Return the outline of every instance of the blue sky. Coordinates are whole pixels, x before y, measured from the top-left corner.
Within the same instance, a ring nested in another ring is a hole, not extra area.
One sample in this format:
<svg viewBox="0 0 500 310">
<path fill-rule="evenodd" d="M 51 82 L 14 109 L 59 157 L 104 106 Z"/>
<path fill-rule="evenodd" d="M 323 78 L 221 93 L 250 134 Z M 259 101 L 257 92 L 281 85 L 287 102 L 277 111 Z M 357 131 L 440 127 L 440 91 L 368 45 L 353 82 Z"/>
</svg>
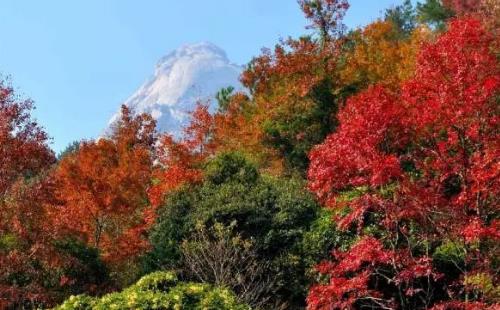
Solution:
<svg viewBox="0 0 500 310">
<path fill-rule="evenodd" d="M 188 1 L 166 0 L 0 0 L 0 28 L 2 32 L 0 43 L 0 75 L 11 76 L 10 80 L 19 93 L 34 100 L 37 108 L 34 115 L 53 138 L 52 149 L 59 151 L 72 141 L 99 135 L 109 119 L 123 101 L 134 92 L 153 71 L 155 64 L 161 56 L 183 44 L 201 41 L 211 41 L 224 49 L 232 61 L 244 65 L 264 47 L 271 47 L 281 38 L 289 36 L 296 37 L 306 32 L 304 27 L 307 23 L 294 0 L 194 0 Z M 399 4 L 403 0 L 350 0 L 351 6 L 345 21 L 350 28 L 364 25 L 380 16 L 384 9 Z"/>
</svg>

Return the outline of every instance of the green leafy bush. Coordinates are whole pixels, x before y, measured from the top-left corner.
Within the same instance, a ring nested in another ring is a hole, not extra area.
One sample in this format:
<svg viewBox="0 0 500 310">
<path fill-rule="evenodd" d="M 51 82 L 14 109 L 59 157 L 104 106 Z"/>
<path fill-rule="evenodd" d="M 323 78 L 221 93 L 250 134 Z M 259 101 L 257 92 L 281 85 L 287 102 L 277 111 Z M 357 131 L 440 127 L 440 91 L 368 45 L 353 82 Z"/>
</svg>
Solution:
<svg viewBox="0 0 500 310">
<path fill-rule="evenodd" d="M 152 250 L 144 255 L 142 262 L 143 275 L 159 270 L 166 270 L 179 268 L 181 257 L 180 245 L 182 240 L 185 239 L 194 222 L 192 220 L 193 208 L 193 204 L 195 193 L 191 189 L 187 188 L 171 194 L 170 193 L 162 207 L 158 209 L 156 223 L 149 232 L 149 239 L 152 246 Z"/>
<path fill-rule="evenodd" d="M 95 300 L 91 297 L 86 295 L 79 295 L 75 296 L 73 295 L 68 298 L 63 304 L 55 308 L 55 309 L 62 310 L 88 310 L 92 309 L 93 305 L 95 304 Z"/>
<path fill-rule="evenodd" d="M 233 226 L 233 232 L 245 240 L 252 240 L 259 259 L 263 265 L 269 266 L 269 273 L 276 279 L 272 297 L 285 303 L 303 306 L 308 283 L 305 271 L 308 267 L 304 258 L 306 254 L 302 250 L 303 236 L 317 216 L 319 208 L 311 194 L 305 189 L 304 182 L 298 179 L 283 179 L 259 174 L 256 168 L 242 156 L 236 153 L 220 154 L 206 165 L 205 182 L 200 185 L 182 189 L 168 196 L 163 205 L 158 211 L 158 217 L 156 223 L 150 232 L 150 239 L 153 250 L 146 257 L 146 271 L 150 272 L 158 269 L 185 268 L 180 251 L 181 241 L 188 240 L 196 231 L 196 226 L 200 224 L 208 229 L 217 223 L 226 227 Z"/>
<path fill-rule="evenodd" d="M 437 269 L 447 276 L 453 278 L 457 277 L 464 268 L 465 264 L 466 250 L 464 246 L 458 242 L 448 241 L 436 248 L 433 254 L 433 263 Z"/>
<path fill-rule="evenodd" d="M 234 181 L 245 184 L 246 183 L 250 184 L 255 183 L 259 176 L 258 172 L 256 167 L 247 161 L 245 157 L 238 153 L 224 153 L 208 163 L 205 169 L 205 177 L 207 181 L 213 184 L 218 185 L 229 182 Z"/>
<path fill-rule="evenodd" d="M 15 249 L 18 243 L 18 241 L 15 235 L 11 234 L 3 234 L 5 235 L 0 235 L 0 251 L 4 251 L 7 252 L 13 249 Z"/>
<path fill-rule="evenodd" d="M 162 272 L 158 271 L 160 272 L 155 272 L 147 275 L 143 277 L 139 280 L 137 282 L 134 286 L 138 289 L 144 291 L 163 292 L 167 292 L 170 288 L 174 286 L 178 283 L 178 279 L 176 274 L 169 272 Z"/>
<path fill-rule="evenodd" d="M 174 273 L 168 272 L 156 272 L 142 278 L 135 284 L 120 292 L 108 294 L 100 298 L 94 298 L 84 295 L 72 296 L 55 310 L 84 310 L 91 309 L 95 310 L 116 309 L 140 309 L 144 310 L 153 309 L 175 310 L 179 309 L 228 310 L 246 310 L 251 308 L 238 302 L 234 294 L 227 289 L 217 288 L 207 284 L 193 283 L 182 283 L 178 282 L 177 277 Z"/>
</svg>

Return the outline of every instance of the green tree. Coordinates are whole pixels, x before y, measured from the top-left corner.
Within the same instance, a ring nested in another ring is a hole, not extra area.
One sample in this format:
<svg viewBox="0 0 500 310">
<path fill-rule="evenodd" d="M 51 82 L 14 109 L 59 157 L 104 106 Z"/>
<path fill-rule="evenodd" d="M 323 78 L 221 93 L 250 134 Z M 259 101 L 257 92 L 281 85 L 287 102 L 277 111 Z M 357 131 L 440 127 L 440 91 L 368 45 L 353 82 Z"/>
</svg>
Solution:
<svg viewBox="0 0 500 310">
<path fill-rule="evenodd" d="M 234 153 L 220 155 L 207 164 L 205 171 L 205 180 L 203 184 L 183 189 L 167 198 L 164 204 L 158 211 L 158 219 L 151 232 L 150 239 L 153 249 L 148 255 L 150 268 L 183 267 L 180 245 L 196 233 L 197 223 L 209 228 L 217 224 L 233 227 L 233 232 L 245 240 L 251 240 L 260 261 L 269 268 L 268 272 L 275 278 L 273 301 L 289 304 L 291 308 L 303 306 L 308 283 L 305 274 L 307 268 L 302 249 L 303 236 L 316 217 L 318 206 L 310 194 L 305 190 L 303 181 L 292 179 L 281 179 L 259 174 L 253 165 L 244 159 L 242 155 Z"/>
<path fill-rule="evenodd" d="M 60 160 L 66 156 L 71 154 L 75 154 L 79 150 L 81 142 L 82 141 L 74 141 L 72 142 L 66 146 L 66 148 L 61 151 L 57 156 L 57 159 Z"/>
<path fill-rule="evenodd" d="M 386 10 L 384 19 L 391 22 L 396 26 L 400 33 L 403 37 L 407 37 L 411 35 L 416 26 L 417 19 L 415 6 L 414 8 L 410 0 L 405 0 L 402 4 Z"/>
<path fill-rule="evenodd" d="M 446 25 L 446 21 L 450 18 L 454 16 L 454 12 L 450 9 L 443 5 L 442 0 L 427 0 L 423 3 L 417 3 L 417 8 L 418 20 L 421 22 L 426 23 L 438 29 L 442 30 Z"/>
<path fill-rule="evenodd" d="M 233 86 L 228 86 L 228 87 L 220 89 L 217 93 L 216 95 L 216 99 L 218 103 L 218 110 L 221 112 L 225 112 L 228 108 L 230 104 L 231 100 L 231 96 L 235 90 Z"/>
</svg>

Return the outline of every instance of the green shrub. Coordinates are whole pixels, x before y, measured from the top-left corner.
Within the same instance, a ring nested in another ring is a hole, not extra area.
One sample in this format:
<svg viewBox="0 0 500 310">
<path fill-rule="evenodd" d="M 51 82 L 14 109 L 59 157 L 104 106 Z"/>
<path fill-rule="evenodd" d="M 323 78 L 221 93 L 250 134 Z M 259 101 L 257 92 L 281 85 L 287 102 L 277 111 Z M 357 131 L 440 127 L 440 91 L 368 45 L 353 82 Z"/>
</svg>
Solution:
<svg viewBox="0 0 500 310">
<path fill-rule="evenodd" d="M 134 287 L 131 287 L 121 292 L 109 294 L 104 296 L 95 302 L 92 308 L 96 310 L 117 309 L 140 309 L 144 310 L 149 309 L 173 309 L 172 305 L 173 305 L 175 301 L 171 300 L 166 293 L 158 293 L 151 291 L 143 291 Z"/>
<path fill-rule="evenodd" d="M 463 245 L 458 242 L 448 241 L 436 248 L 433 254 L 433 263 L 437 269 L 448 277 L 452 278 L 458 276 L 461 272 L 461 271 L 465 266 L 465 260 L 466 250 Z"/>
<path fill-rule="evenodd" d="M 314 267 L 323 260 L 331 259 L 331 252 L 333 249 L 348 250 L 354 239 L 354 234 L 352 233 L 338 230 L 333 219 L 334 213 L 331 209 L 323 208 L 320 211 L 318 216 L 311 225 L 309 230 L 304 234 L 302 250 L 305 255 L 306 266 L 308 267 L 309 276 L 316 276 L 317 274 Z"/>
<path fill-rule="evenodd" d="M 92 309 L 93 305 L 95 304 L 95 300 L 91 297 L 84 295 L 78 295 L 76 296 L 70 296 L 63 304 L 56 308 L 56 309 L 61 310 L 88 310 Z"/>
<path fill-rule="evenodd" d="M 148 274 L 157 270 L 166 270 L 179 268 L 181 258 L 180 245 L 182 240 L 186 238 L 187 234 L 194 224 L 192 220 L 193 208 L 193 204 L 195 193 L 192 189 L 188 188 L 170 194 L 162 207 L 158 209 L 156 223 L 149 232 L 149 239 L 153 249 L 143 257 L 142 264 L 143 274 Z"/>
<path fill-rule="evenodd" d="M 208 182 L 217 185 L 233 181 L 245 184 L 246 183 L 250 184 L 255 183 L 259 176 L 257 169 L 255 166 L 248 162 L 244 156 L 238 153 L 230 152 L 232 153 L 224 153 L 208 163 L 205 169 L 205 177 Z"/>
<path fill-rule="evenodd" d="M 162 272 L 158 271 L 160 272 L 155 272 L 147 275 L 138 280 L 134 287 L 138 289 L 143 291 L 164 292 L 168 292 L 169 289 L 174 286 L 178 283 L 178 279 L 176 274 L 171 272 Z"/>
<path fill-rule="evenodd" d="M 208 229 L 217 223 L 226 227 L 234 225 L 234 233 L 246 240 L 252 240 L 256 252 L 263 265 L 269 266 L 269 272 L 275 280 L 273 300 L 300 306 L 304 305 L 308 282 L 305 272 L 307 266 L 304 259 L 305 255 L 302 250 L 303 238 L 317 215 L 319 207 L 312 196 L 305 188 L 305 181 L 297 179 L 283 179 L 259 174 L 256 168 L 238 153 L 220 154 L 206 165 L 206 178 L 203 184 L 182 189 L 168 196 L 163 206 L 159 208 L 156 223 L 150 232 L 150 239 L 153 249 L 147 256 L 147 272 L 161 269 L 184 268 L 180 248 L 182 241 L 187 240 L 196 232 L 196 225 L 200 224 Z"/>
<path fill-rule="evenodd" d="M 193 283 L 178 283 L 176 275 L 170 272 L 156 272 L 142 278 L 135 284 L 120 292 L 108 294 L 100 298 L 93 298 L 84 295 L 72 296 L 55 310 L 80 310 L 135 309 L 147 310 L 154 309 L 175 310 L 179 309 L 228 310 L 246 310 L 251 308 L 239 302 L 234 294 L 227 289 L 217 288 L 207 284 Z"/>
<path fill-rule="evenodd" d="M 184 283 L 175 287 L 169 292 L 168 297 L 169 299 L 174 301 L 172 309 L 189 309 L 218 310 L 216 309 L 239 310 L 250 309 L 249 307 L 239 303 L 233 293 L 226 289 L 218 288 L 214 288 L 208 284 L 190 283 Z"/>
<path fill-rule="evenodd" d="M 15 249 L 18 244 L 18 240 L 16 236 L 12 234 L 3 234 L 5 235 L 0 235 L 0 252 L 3 251 L 7 252 L 12 250 Z"/>
</svg>

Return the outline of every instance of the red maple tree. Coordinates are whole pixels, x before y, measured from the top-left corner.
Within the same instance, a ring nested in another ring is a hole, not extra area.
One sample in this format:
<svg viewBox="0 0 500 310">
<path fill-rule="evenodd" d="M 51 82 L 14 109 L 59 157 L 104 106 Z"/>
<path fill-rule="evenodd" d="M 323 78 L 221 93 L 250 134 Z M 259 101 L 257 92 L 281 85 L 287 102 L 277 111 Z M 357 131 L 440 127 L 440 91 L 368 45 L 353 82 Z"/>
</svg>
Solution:
<svg viewBox="0 0 500 310">
<path fill-rule="evenodd" d="M 36 122 L 31 117 L 31 112 L 33 108 L 33 102 L 30 100 L 22 100 L 16 95 L 11 87 L 7 86 L 4 82 L 0 82 L 0 192 L 0 196 L 4 195 L 10 185 L 20 177 L 27 176 L 32 176 L 51 165 L 55 160 L 54 153 L 48 148 L 48 136 Z"/>
<path fill-rule="evenodd" d="M 42 268 L 49 268 L 58 265 L 51 242 L 50 218 L 47 212 L 48 205 L 54 201 L 52 180 L 47 176 L 47 171 L 55 161 L 54 153 L 48 147 L 48 136 L 42 128 L 32 119 L 31 114 L 34 103 L 30 100 L 23 100 L 14 93 L 13 88 L 0 81 L 0 238 L 0 308 L 11 306 L 29 305 L 30 301 L 50 300 L 49 294 L 42 284 L 46 281 Z M 16 280 L 19 275 L 24 275 L 29 281 L 21 282 Z"/>
<path fill-rule="evenodd" d="M 338 210 L 338 219 L 343 229 L 357 229 L 361 237 L 347 252 L 334 254 L 334 261 L 319 265 L 319 272 L 329 276 L 329 282 L 313 286 L 308 298 L 309 309 L 341 309 L 355 307 L 368 307 L 388 309 L 413 309 L 417 308 L 456 309 L 494 308 L 498 306 L 488 285 L 498 285 L 498 275 L 495 271 L 495 257 L 498 253 L 499 226 L 500 158 L 498 103 L 500 84 L 500 70 L 498 60 L 491 52 L 492 37 L 482 28 L 479 21 L 467 18 L 452 21 L 447 32 L 434 43 L 424 45 L 417 61 L 415 78 L 406 82 L 400 91 L 390 93 L 380 87 L 374 87 L 351 99 L 339 115 L 340 129 L 312 151 L 309 173 L 310 189 L 329 206 Z M 340 192 L 356 188 L 362 194 L 347 203 L 338 199 Z M 443 256 L 456 265 L 447 269 L 439 265 Z M 350 211 L 341 217 L 346 208 Z"/>
</svg>

